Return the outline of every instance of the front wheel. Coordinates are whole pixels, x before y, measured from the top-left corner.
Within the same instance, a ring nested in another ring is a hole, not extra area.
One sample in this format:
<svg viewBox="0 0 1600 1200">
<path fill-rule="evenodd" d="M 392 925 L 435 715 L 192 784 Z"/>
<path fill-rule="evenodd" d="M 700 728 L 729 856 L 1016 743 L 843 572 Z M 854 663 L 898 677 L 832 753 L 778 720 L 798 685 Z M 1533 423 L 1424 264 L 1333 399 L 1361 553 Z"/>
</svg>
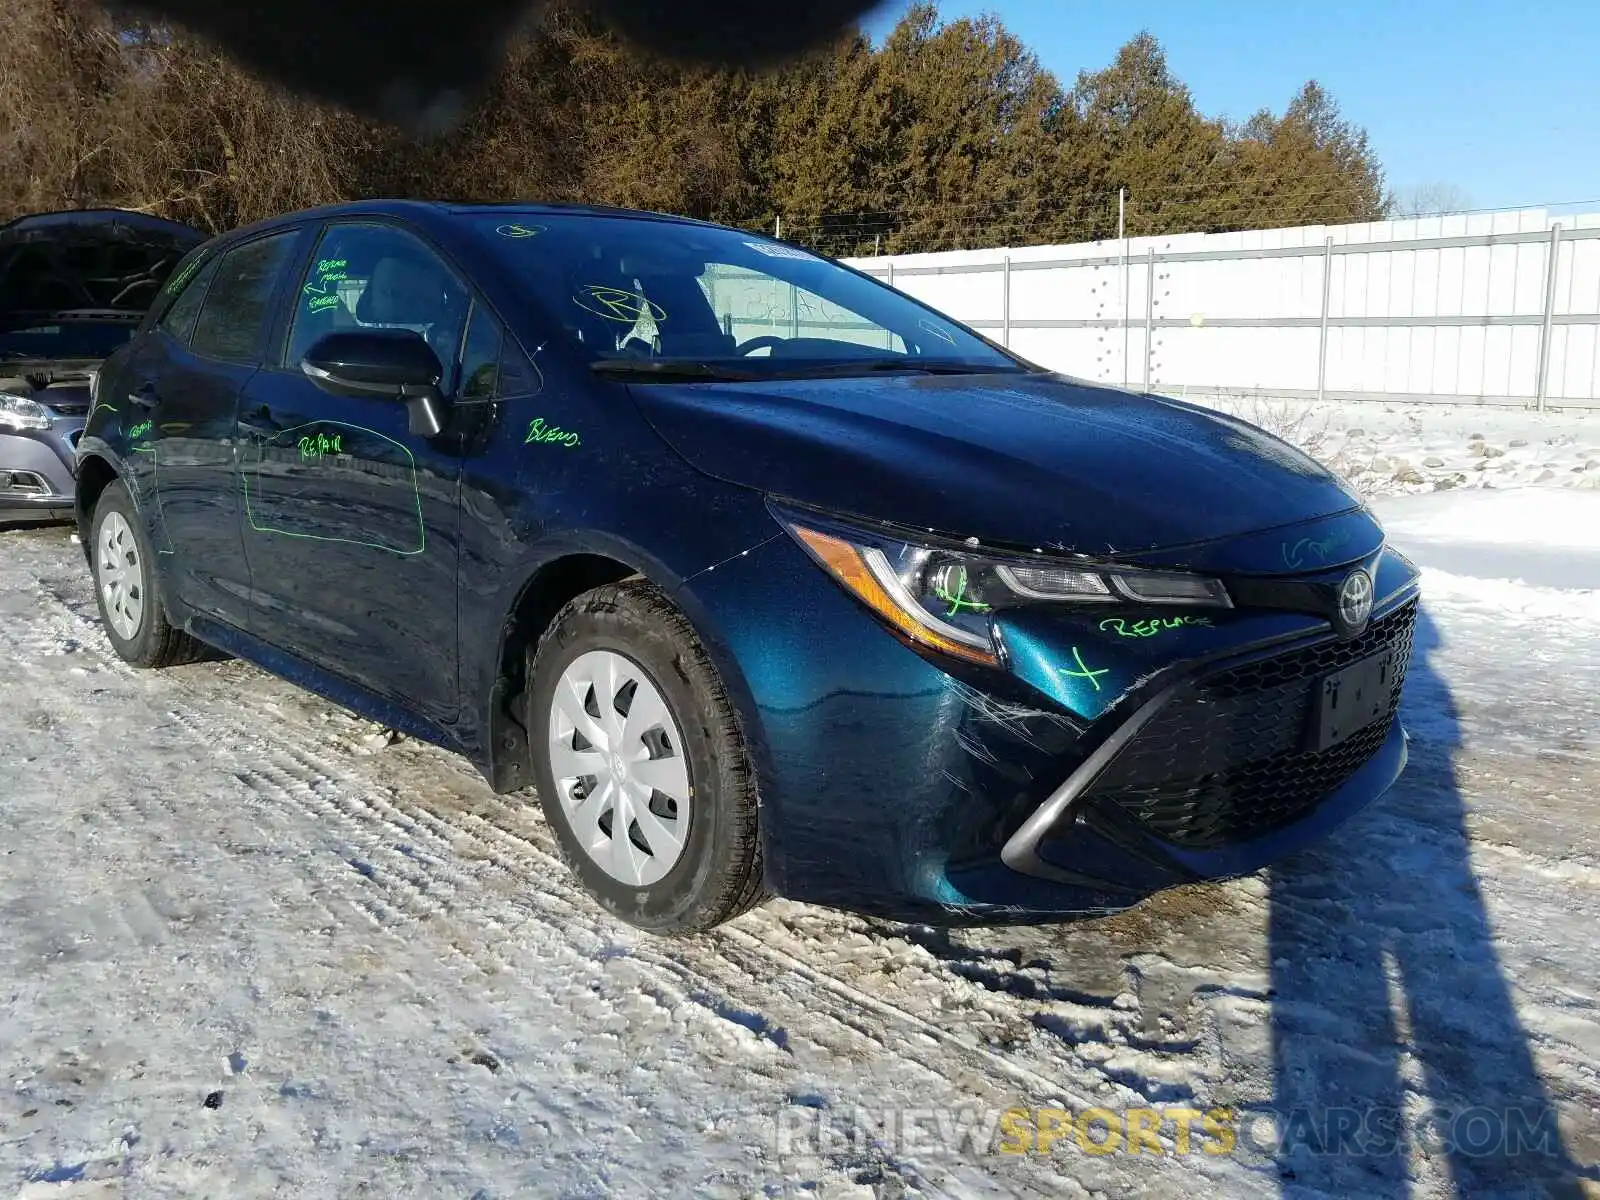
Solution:
<svg viewBox="0 0 1600 1200">
<path fill-rule="evenodd" d="M 135 666 L 156 668 L 196 661 L 206 653 L 202 644 L 169 624 L 156 587 L 155 560 L 140 517 L 125 484 L 120 481 L 110 484 L 97 500 L 92 521 L 92 563 L 96 595 L 102 621 L 115 651 L 123 660 Z"/>
<path fill-rule="evenodd" d="M 541 803 L 569 863 L 590 894 L 617 917 L 649 932 L 689 934 L 722 924 L 764 899 L 755 782 L 735 711 L 707 654 L 686 618 L 651 583 L 631 581 L 594 590 L 567 604 L 542 638 L 530 664 L 529 726 L 534 776 Z"/>
</svg>

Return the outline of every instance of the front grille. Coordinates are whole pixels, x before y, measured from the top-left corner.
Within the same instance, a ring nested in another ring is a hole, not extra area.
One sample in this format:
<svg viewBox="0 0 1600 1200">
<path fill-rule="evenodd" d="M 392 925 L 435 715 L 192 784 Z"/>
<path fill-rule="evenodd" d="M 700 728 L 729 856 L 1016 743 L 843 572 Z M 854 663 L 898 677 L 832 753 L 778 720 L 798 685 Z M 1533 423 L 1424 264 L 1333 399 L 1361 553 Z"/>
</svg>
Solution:
<svg viewBox="0 0 1600 1200">
<path fill-rule="evenodd" d="M 1161 839 L 1188 848 L 1207 848 L 1260 836 L 1301 817 L 1366 763 L 1380 749 L 1392 726 L 1409 660 L 1418 603 L 1414 600 L 1374 622 L 1359 638 L 1318 644 L 1214 672 L 1184 686 L 1129 742 L 1085 793 L 1088 800 L 1115 803 Z M 1397 657 L 1387 713 L 1340 744 L 1319 753 L 1304 748 L 1322 676 L 1392 647 Z"/>
</svg>

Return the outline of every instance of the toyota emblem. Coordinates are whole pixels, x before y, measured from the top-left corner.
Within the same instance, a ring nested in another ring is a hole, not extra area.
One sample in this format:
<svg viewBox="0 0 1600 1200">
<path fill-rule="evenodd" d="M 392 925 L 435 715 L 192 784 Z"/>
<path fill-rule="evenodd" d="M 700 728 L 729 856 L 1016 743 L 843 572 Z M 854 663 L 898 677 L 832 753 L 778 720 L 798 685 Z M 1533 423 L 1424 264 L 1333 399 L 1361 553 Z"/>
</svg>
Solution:
<svg viewBox="0 0 1600 1200">
<path fill-rule="evenodd" d="M 1372 577 L 1365 569 L 1355 569 L 1344 581 L 1340 588 L 1338 596 L 1338 616 L 1346 636 L 1355 636 L 1364 629 L 1372 610 L 1374 591 Z"/>
</svg>

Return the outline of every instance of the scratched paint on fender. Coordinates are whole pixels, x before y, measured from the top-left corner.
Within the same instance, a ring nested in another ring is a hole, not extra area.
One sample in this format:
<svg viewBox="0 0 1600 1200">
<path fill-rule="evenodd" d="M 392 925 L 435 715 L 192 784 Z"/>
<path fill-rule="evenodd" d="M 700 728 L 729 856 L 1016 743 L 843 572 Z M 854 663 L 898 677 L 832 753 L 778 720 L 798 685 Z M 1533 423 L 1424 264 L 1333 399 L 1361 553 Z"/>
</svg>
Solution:
<svg viewBox="0 0 1600 1200">
<path fill-rule="evenodd" d="M 1002 618 L 997 624 L 1016 675 L 1056 701 L 1077 718 L 1091 721 L 1101 716 L 1118 701 L 1134 678 L 1127 661 L 1120 657 L 1108 660 L 1109 646 L 1085 643 L 1076 645 L 1061 638 L 1056 630 L 1032 626 L 1021 620 Z"/>
<path fill-rule="evenodd" d="M 161 528 L 162 540 L 167 544 L 158 553 L 167 555 L 174 554 L 169 533 L 167 531 L 162 501 L 159 471 L 159 456 L 155 446 L 133 446 L 132 451 L 149 456 L 152 477 L 151 492 L 155 501 L 154 507 Z"/>
</svg>

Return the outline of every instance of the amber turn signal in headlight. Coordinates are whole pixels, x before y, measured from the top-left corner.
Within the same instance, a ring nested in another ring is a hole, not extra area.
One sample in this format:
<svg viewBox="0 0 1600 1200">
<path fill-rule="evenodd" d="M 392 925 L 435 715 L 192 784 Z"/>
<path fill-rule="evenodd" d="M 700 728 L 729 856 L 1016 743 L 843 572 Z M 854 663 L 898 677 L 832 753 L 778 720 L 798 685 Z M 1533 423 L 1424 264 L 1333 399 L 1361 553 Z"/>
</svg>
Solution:
<svg viewBox="0 0 1600 1200">
<path fill-rule="evenodd" d="M 790 527 L 797 538 L 838 581 L 879 616 L 910 639 L 937 651 L 987 666 L 999 665 L 999 658 L 989 637 L 938 621 L 913 598 L 880 550 L 874 547 L 860 547 L 832 535 L 798 525 Z"/>
</svg>

